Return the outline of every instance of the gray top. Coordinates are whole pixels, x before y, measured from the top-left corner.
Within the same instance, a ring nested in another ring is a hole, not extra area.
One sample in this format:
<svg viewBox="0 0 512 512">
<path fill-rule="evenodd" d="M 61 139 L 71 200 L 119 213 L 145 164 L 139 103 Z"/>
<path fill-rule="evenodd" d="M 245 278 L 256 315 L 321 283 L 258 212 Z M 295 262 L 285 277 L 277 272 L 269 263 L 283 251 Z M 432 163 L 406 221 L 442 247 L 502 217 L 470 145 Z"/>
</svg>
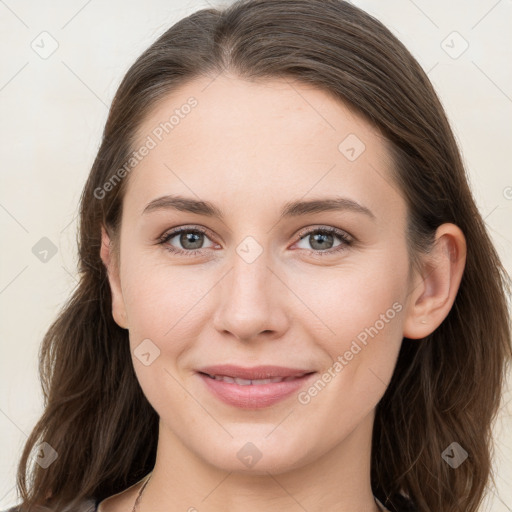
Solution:
<svg viewBox="0 0 512 512">
<path fill-rule="evenodd" d="M 91 499 L 87 500 L 83 500 L 80 504 L 75 510 L 66 512 L 96 512 L 98 503 L 94 499 Z M 19 512 L 18 506 L 16 506 L 1 512 Z"/>
<path fill-rule="evenodd" d="M 96 500 L 90 499 L 88 500 L 84 500 L 76 511 L 77 512 L 97 512 L 97 508 L 98 504 Z M 389 512 L 382 504 L 377 498 L 376 500 L 377 503 L 382 510 Z M 19 512 L 17 508 L 15 507 L 2 512 Z"/>
</svg>

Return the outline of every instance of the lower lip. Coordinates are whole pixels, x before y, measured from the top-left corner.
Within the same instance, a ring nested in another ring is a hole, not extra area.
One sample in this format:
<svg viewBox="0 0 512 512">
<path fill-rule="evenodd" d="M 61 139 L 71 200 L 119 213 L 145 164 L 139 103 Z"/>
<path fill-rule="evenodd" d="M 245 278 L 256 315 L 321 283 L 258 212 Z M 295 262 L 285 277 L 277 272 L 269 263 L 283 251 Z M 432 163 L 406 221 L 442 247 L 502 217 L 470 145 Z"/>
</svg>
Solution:
<svg viewBox="0 0 512 512">
<path fill-rule="evenodd" d="M 233 406 L 245 409 L 259 409 L 268 407 L 288 397 L 299 390 L 302 387 L 314 376 L 314 373 L 308 374 L 289 381 L 257 385 L 241 385 L 234 383 L 230 383 L 214 379 L 203 374 L 199 373 L 198 374 L 212 393 L 223 402 Z"/>
</svg>

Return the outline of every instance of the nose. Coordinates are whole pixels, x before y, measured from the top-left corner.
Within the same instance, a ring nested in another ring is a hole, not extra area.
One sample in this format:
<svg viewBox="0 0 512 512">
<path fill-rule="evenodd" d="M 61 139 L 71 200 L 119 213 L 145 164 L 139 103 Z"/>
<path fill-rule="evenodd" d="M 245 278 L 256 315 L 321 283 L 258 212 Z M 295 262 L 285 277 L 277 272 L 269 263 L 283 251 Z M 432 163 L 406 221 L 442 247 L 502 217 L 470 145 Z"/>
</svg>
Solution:
<svg viewBox="0 0 512 512">
<path fill-rule="evenodd" d="M 264 252 L 255 261 L 247 262 L 237 254 L 234 255 L 232 268 L 219 284 L 218 292 L 220 296 L 214 315 L 213 323 L 218 332 L 225 336 L 229 334 L 240 341 L 253 341 L 259 338 L 271 339 L 281 337 L 288 328 L 289 324 L 289 313 L 286 304 L 290 304 L 290 292 L 282 276 L 278 278 L 275 271 L 269 267 L 269 261 Z"/>
</svg>

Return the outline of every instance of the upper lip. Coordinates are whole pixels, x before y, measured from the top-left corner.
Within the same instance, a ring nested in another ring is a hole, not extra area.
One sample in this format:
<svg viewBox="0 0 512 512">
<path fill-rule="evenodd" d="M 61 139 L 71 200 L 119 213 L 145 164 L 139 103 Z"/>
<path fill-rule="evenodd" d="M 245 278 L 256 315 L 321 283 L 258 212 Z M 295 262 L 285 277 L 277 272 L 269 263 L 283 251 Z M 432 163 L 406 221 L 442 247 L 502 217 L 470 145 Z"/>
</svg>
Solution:
<svg viewBox="0 0 512 512">
<path fill-rule="evenodd" d="M 266 379 L 280 377 L 284 378 L 289 377 L 299 377 L 305 374 L 312 373 L 312 370 L 291 368 L 269 365 L 250 367 L 243 367 L 234 365 L 224 364 L 205 367 L 198 369 L 198 372 L 207 374 L 211 376 L 224 376 L 249 380 Z"/>
</svg>

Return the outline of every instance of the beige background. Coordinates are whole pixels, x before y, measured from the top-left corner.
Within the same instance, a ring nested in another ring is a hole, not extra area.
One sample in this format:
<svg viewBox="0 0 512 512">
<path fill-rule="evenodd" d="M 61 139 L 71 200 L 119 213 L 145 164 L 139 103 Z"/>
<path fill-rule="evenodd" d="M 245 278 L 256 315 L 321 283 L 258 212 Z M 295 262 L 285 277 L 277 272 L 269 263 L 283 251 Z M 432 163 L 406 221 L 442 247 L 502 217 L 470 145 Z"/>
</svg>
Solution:
<svg viewBox="0 0 512 512">
<path fill-rule="evenodd" d="M 0 72 L 0 125 L 2 145 L 1 161 L 0 220 L 3 247 L 0 274 L 1 338 L 2 342 L 0 402 L 1 453 L 0 510 L 15 504 L 15 467 L 24 441 L 41 413 L 42 403 L 37 370 L 38 348 L 43 335 L 75 284 L 75 244 L 77 207 L 81 190 L 97 150 L 109 106 L 119 82 L 134 59 L 175 21 L 202 7 L 223 5 L 216 1 L 149 0 L 143 1 L 125 0 L 60 0 L 56 1 L 0 0 L 0 41 L 2 49 Z M 512 269 L 512 176 L 509 153 L 512 143 L 512 84 L 511 51 L 512 0 L 447 1 L 443 0 L 359 0 L 354 2 L 385 23 L 412 51 L 431 78 L 446 109 L 463 152 L 475 197 L 509 273 Z M 512 395 L 507 392 L 496 428 L 496 487 L 491 488 L 483 511 L 512 512 Z M 42 237 L 50 238 L 58 252 L 44 264 L 31 251 Z M 52 55 L 45 55 L 53 46 L 59 44 Z"/>
</svg>

